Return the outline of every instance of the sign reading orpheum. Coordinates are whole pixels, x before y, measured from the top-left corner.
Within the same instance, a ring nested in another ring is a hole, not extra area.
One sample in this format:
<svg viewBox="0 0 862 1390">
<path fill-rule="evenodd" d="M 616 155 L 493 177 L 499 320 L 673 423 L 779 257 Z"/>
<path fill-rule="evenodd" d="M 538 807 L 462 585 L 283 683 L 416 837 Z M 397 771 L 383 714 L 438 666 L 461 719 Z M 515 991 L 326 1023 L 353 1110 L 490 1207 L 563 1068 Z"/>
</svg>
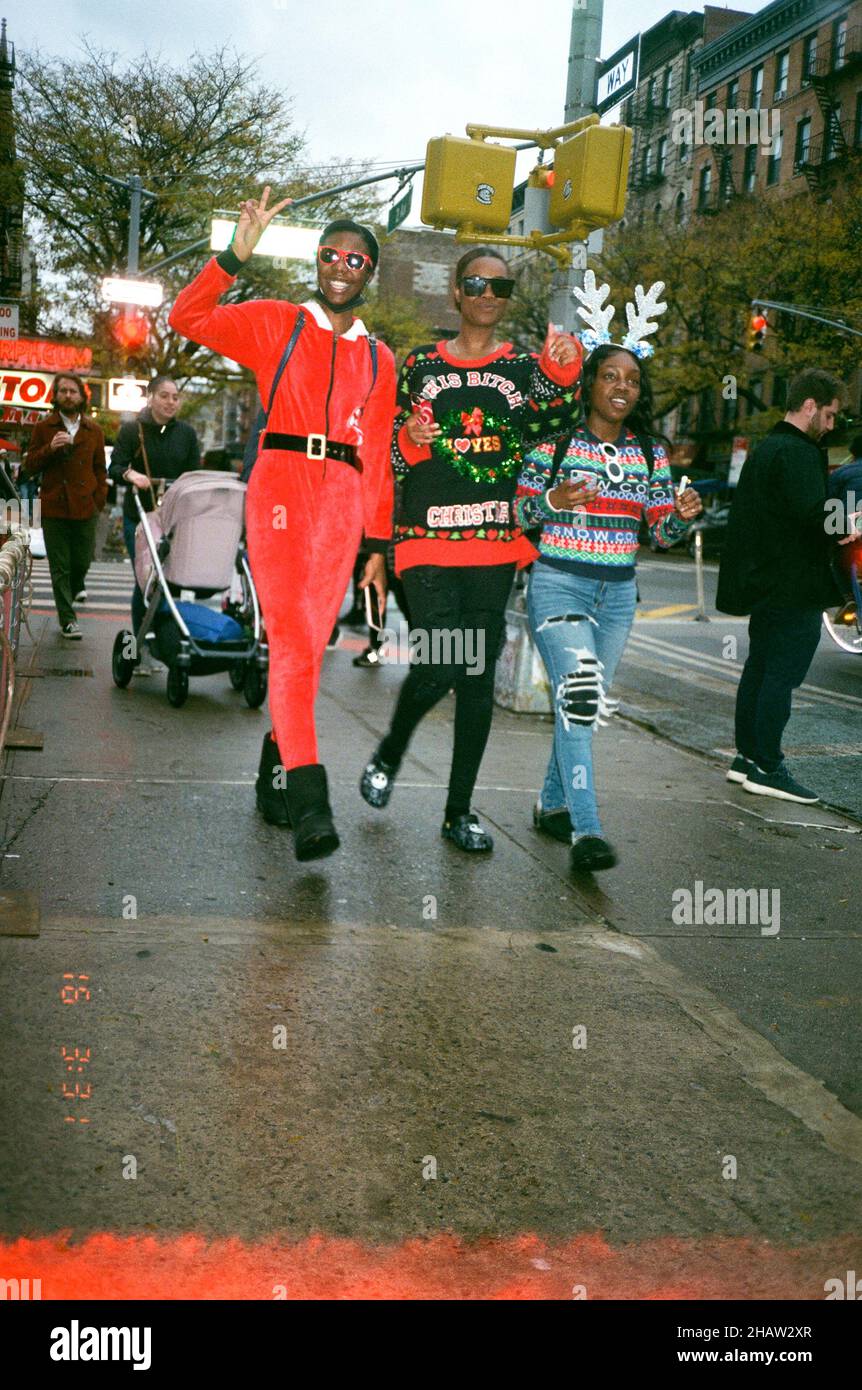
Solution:
<svg viewBox="0 0 862 1390">
<path fill-rule="evenodd" d="M 23 367 L 54 373 L 61 370 L 82 373 L 89 372 L 92 367 L 92 352 L 90 348 L 54 342 L 49 340 L 24 338 L 18 338 L 7 341 L 0 340 L 0 367 Z"/>
</svg>

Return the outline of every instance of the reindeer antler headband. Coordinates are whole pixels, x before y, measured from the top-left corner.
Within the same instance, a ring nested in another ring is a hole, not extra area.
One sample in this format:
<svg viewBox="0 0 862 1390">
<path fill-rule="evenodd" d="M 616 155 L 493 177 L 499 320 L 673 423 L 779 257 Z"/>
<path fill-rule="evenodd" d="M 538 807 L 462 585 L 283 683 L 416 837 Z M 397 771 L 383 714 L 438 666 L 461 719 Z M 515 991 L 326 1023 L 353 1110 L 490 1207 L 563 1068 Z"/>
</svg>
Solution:
<svg viewBox="0 0 862 1390">
<path fill-rule="evenodd" d="M 653 355 L 654 345 L 645 340 L 657 330 L 657 323 L 650 318 L 659 316 L 667 310 L 667 302 L 658 302 L 665 285 L 660 281 L 655 283 L 645 292 L 641 284 L 635 286 L 635 303 L 627 302 L 626 307 L 628 330 L 619 346 L 641 359 Z M 574 287 L 573 294 L 581 303 L 578 312 L 588 326 L 579 336 L 586 351 L 591 352 L 600 345 L 612 342 L 608 327 L 615 314 L 613 305 L 603 307 L 611 289 L 606 283 L 598 287 L 593 270 L 586 270 L 584 277 L 584 288 Z"/>
</svg>

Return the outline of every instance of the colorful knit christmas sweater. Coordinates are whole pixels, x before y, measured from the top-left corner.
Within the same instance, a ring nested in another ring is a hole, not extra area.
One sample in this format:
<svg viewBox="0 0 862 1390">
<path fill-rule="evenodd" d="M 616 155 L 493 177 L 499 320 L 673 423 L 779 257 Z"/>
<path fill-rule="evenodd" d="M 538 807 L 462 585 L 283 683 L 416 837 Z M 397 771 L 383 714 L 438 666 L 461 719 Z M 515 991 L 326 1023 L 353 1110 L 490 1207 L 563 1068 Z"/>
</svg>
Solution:
<svg viewBox="0 0 862 1390">
<path fill-rule="evenodd" d="M 541 444 L 527 458 L 519 476 L 514 518 L 523 529 L 541 526 L 541 537 L 537 541 L 541 562 L 599 580 L 623 581 L 634 577 L 640 522 L 644 516 L 655 544 L 667 549 L 687 534 L 688 526 L 674 511 L 672 480 L 666 450 L 654 440 L 652 476 L 637 437 L 626 428 L 616 442 L 617 458 L 611 463 L 601 449 L 601 442 L 582 423 L 576 430 L 558 471 L 554 477 L 553 444 Z M 555 511 L 548 501 L 548 491 L 576 472 L 599 480 L 601 491 L 587 512 Z M 608 469 L 619 481 L 609 478 Z"/>
<path fill-rule="evenodd" d="M 513 515 L 514 496 L 524 453 L 541 440 L 556 437 L 571 427 L 579 412 L 577 386 L 583 355 L 564 368 L 547 356 L 518 350 L 508 342 L 486 357 L 467 361 L 451 357 L 446 342 L 412 349 L 400 372 L 392 450 L 393 468 L 403 479 L 400 510 L 395 529 L 397 574 L 417 565 L 476 566 L 515 563 L 522 568 L 537 556 Z M 429 403 L 442 432 L 430 447 L 412 445 L 404 421 L 415 409 L 410 397 Z"/>
</svg>

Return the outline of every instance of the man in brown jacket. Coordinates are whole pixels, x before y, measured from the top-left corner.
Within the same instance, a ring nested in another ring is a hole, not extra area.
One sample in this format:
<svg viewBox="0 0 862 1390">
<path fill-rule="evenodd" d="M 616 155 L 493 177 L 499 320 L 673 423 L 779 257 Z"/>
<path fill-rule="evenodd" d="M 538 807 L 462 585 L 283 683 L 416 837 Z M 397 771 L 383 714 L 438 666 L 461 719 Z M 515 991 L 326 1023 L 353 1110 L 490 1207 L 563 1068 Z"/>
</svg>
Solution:
<svg viewBox="0 0 862 1390">
<path fill-rule="evenodd" d="M 89 394 L 84 383 L 77 375 L 57 374 L 52 387 L 53 411 L 34 428 L 24 466 L 27 473 L 41 475 L 40 497 L 42 525 L 56 607 L 63 637 L 80 641 L 81 635 L 72 603 L 86 599 L 85 580 L 94 553 L 97 519 L 107 500 L 107 481 L 103 431 L 85 414 Z"/>
</svg>

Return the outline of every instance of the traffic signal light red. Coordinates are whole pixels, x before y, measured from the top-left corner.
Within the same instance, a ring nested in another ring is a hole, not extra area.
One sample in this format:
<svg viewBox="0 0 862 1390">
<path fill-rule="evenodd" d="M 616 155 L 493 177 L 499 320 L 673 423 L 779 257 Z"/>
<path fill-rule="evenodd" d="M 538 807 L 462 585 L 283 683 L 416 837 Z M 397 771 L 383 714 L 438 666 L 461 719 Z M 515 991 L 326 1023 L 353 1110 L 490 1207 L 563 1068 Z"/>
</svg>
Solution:
<svg viewBox="0 0 862 1390">
<path fill-rule="evenodd" d="M 149 337 L 150 325 L 147 316 L 139 311 L 134 310 L 119 316 L 113 321 L 111 329 L 112 337 L 124 353 L 129 354 L 138 352 L 146 346 Z"/>
<path fill-rule="evenodd" d="M 768 325 L 766 317 L 759 313 L 754 313 L 750 319 L 747 346 L 749 351 L 762 352 Z"/>
</svg>

